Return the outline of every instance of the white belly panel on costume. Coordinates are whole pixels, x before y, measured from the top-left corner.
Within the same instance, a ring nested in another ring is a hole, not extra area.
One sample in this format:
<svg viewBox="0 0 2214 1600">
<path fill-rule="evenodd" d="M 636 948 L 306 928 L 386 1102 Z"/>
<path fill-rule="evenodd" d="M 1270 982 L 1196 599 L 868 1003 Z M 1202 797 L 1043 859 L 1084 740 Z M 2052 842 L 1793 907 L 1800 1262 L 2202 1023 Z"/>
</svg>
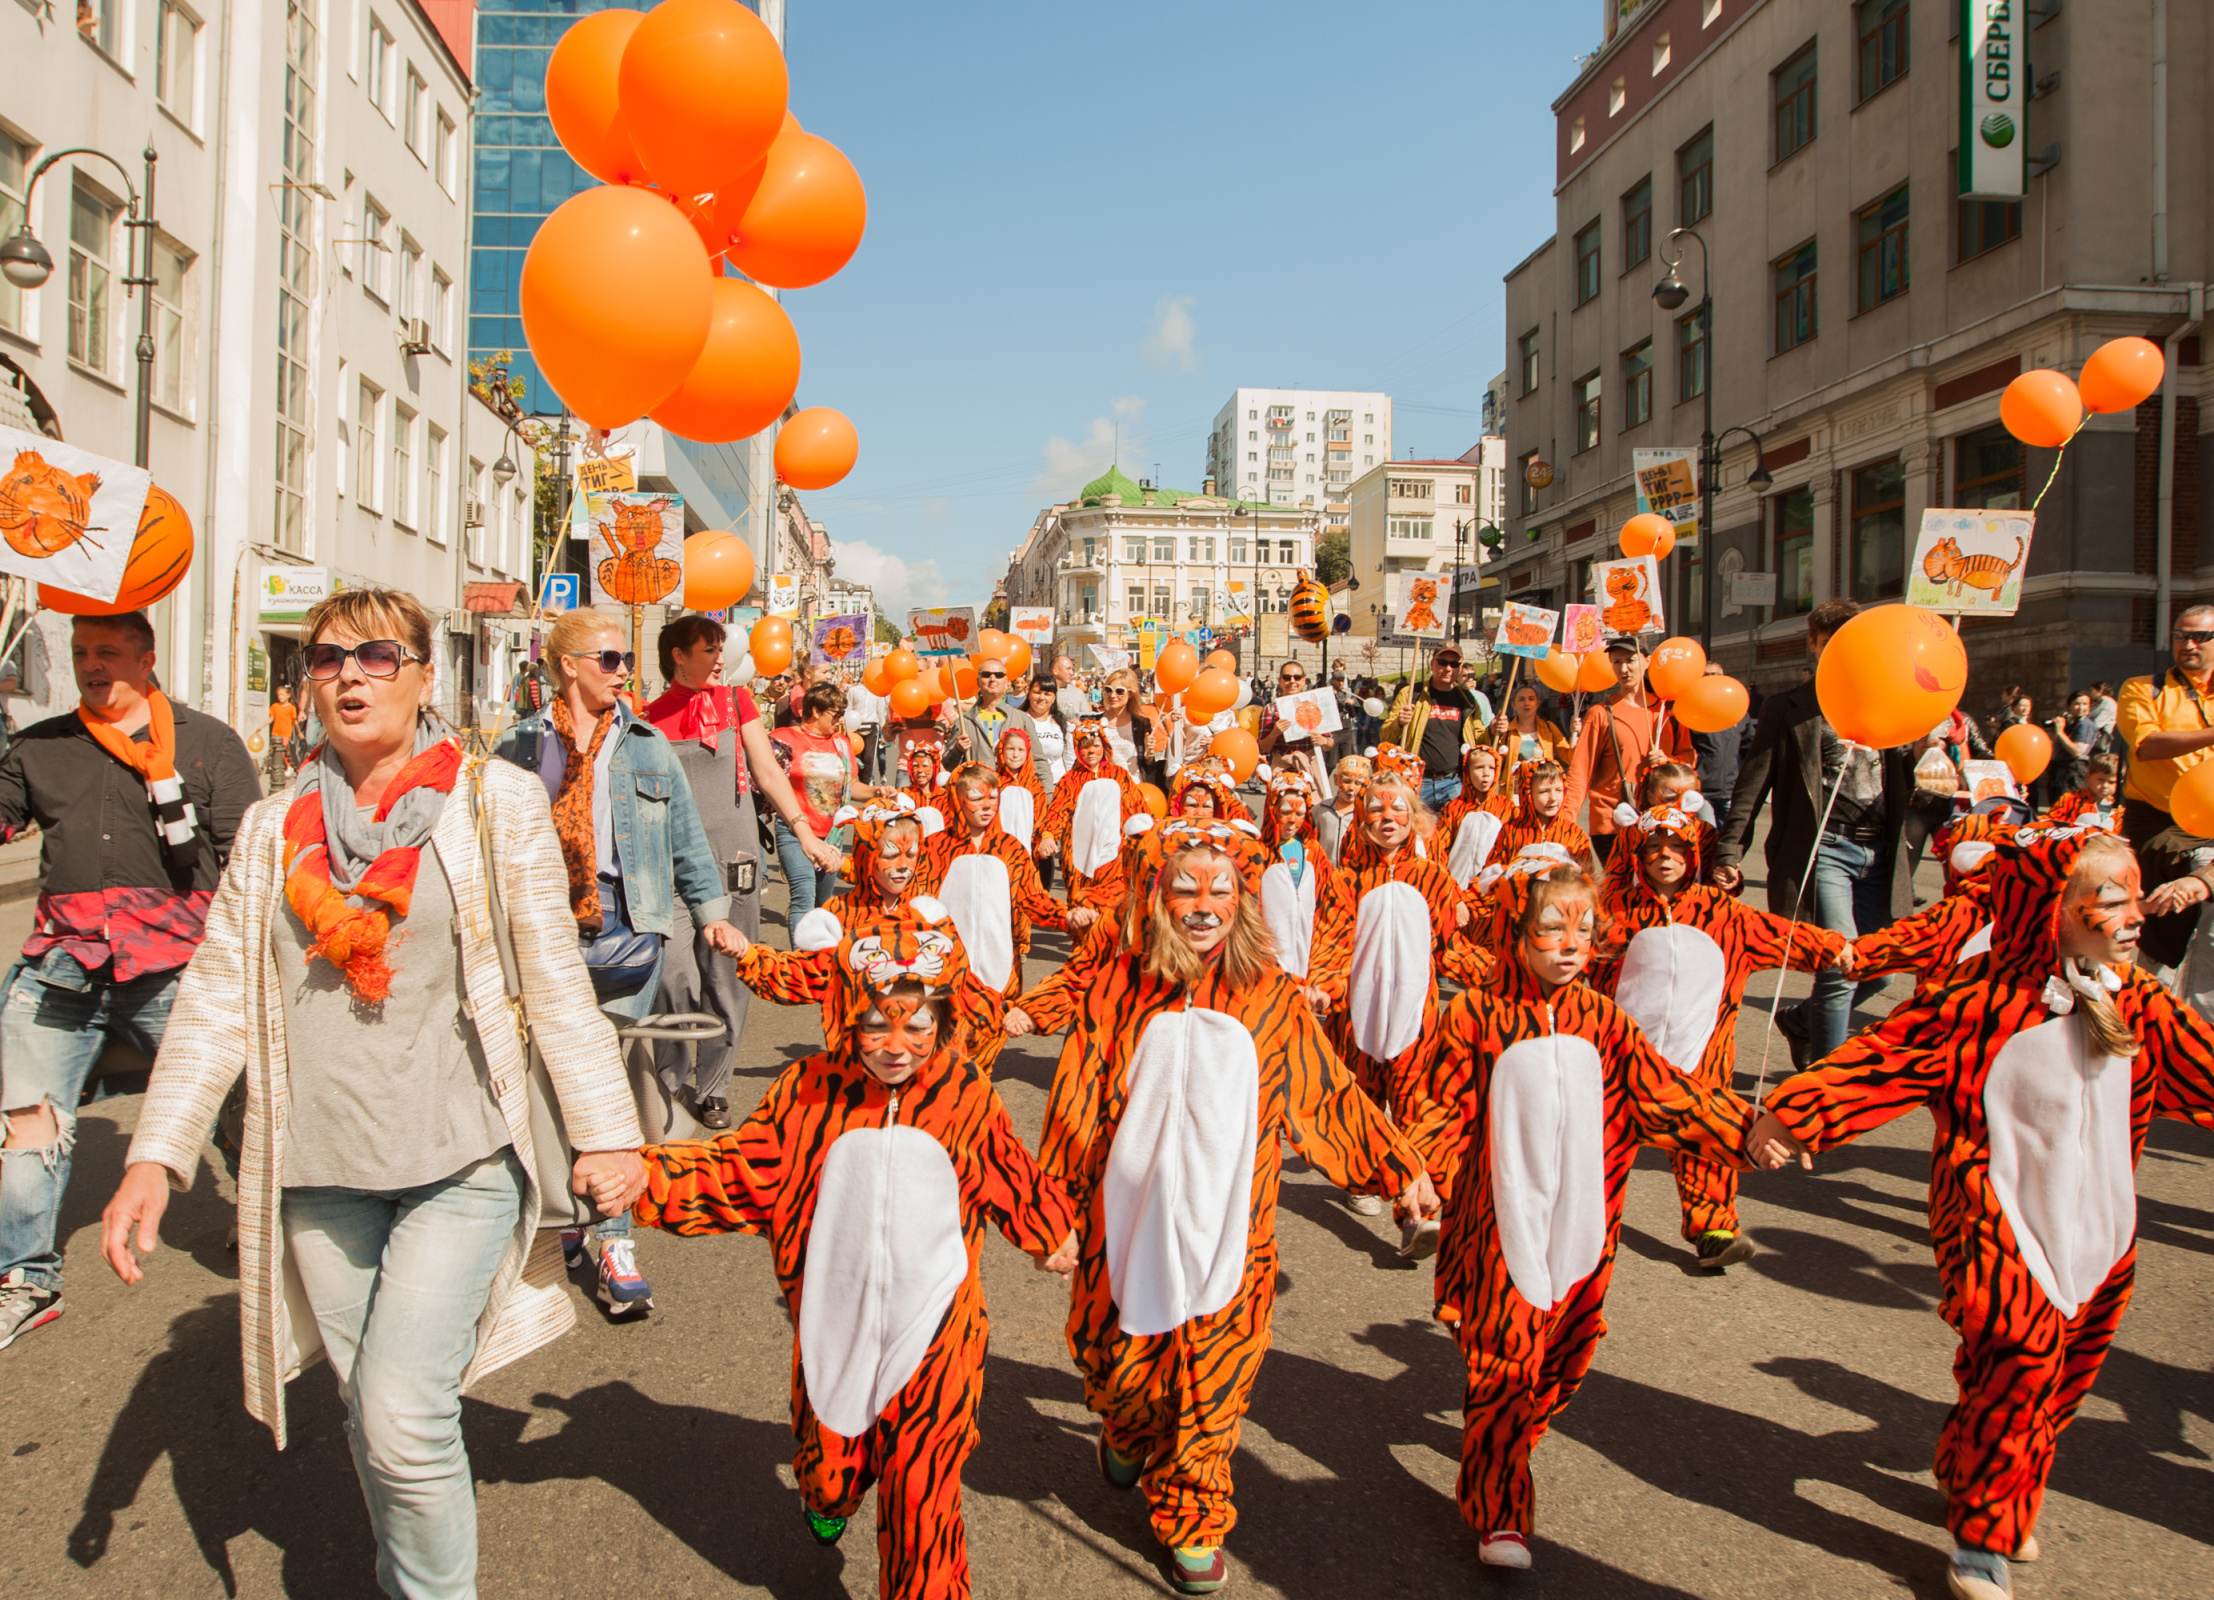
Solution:
<svg viewBox="0 0 2214 1600">
<path fill-rule="evenodd" d="M 1633 936 L 1625 954 L 1614 998 L 1638 1025 L 1658 1052 L 1683 1075 L 1696 1072 L 1715 1029 L 1726 985 L 1727 962 L 1718 944 L 1704 931 L 1681 924 L 1643 929 Z"/>
<path fill-rule="evenodd" d="M 838 1137 L 825 1158 L 805 1260 L 799 1334 L 801 1361 L 810 1405 L 827 1428 L 847 1438 L 863 1435 L 919 1368 L 968 1272 L 957 1175 L 947 1152 L 932 1136 L 911 1126 L 852 1129 Z"/>
<path fill-rule="evenodd" d="M 1365 892 L 1358 906 L 1348 990 L 1348 1001 L 1354 1044 L 1377 1061 L 1394 1059 L 1419 1039 L 1424 1009 L 1433 989 L 1431 958 L 1432 929 L 1429 904 L 1418 889 L 1402 882 L 1387 882 Z"/>
<path fill-rule="evenodd" d="M 1015 784 L 1002 787 L 999 805 L 999 821 L 1003 829 L 1017 840 L 1026 851 L 1032 848 L 1035 824 L 1035 800 L 1029 789 Z"/>
<path fill-rule="evenodd" d="M 1463 818 L 1452 841 L 1447 868 L 1460 887 L 1466 889 L 1485 865 L 1503 829 L 1501 818 L 1489 812 L 1477 811 Z"/>
<path fill-rule="evenodd" d="M 1963 943 L 1956 957 L 1956 963 L 1989 953 L 1992 947 L 1994 924 L 1987 923 Z"/>
<path fill-rule="evenodd" d="M 1120 786 L 1111 778 L 1100 778 L 1087 781 L 1079 790 L 1071 820 L 1069 840 L 1069 866 L 1088 877 L 1096 873 L 1116 857 L 1122 842 Z"/>
<path fill-rule="evenodd" d="M 1489 1093 L 1488 1131 L 1493 1206 L 1502 1254 L 1515 1289 L 1536 1309 L 1547 1311 L 1596 1268 L 1604 1252 L 1606 1233 L 1604 1091 L 1601 1061 L 1594 1044 L 1578 1036 L 1554 1034 L 1518 1041 L 1501 1053 L 1494 1065 Z"/>
<path fill-rule="evenodd" d="M 1263 917 L 1274 942 L 1278 964 L 1291 975 L 1305 982 L 1311 958 L 1316 907 L 1316 870 L 1311 861 L 1297 884 L 1287 864 L 1280 861 L 1272 863 L 1261 876 L 1260 897 Z"/>
<path fill-rule="evenodd" d="M 1253 1170 L 1258 1137 L 1259 1063 L 1254 1040 L 1243 1023 L 1215 1011 L 1188 1009 L 1160 1013 L 1147 1022 L 1128 1063 L 1126 1102 L 1113 1140 L 1102 1187 L 1109 1278 L 1122 1332 L 1134 1336 L 1164 1333 L 1230 1305 L 1241 1283 L 1248 1255 Z"/>
<path fill-rule="evenodd" d="M 954 857 L 937 896 L 952 918 L 977 978 L 994 992 L 1003 992 L 1012 973 L 1014 958 L 1010 877 L 1005 863 L 996 854 L 972 853 Z"/>
<path fill-rule="evenodd" d="M 2015 1235 L 2024 1265 L 2061 1314 L 2071 1318 L 2111 1272 L 2134 1238 L 2136 1212 L 2131 1144 L 2132 1061 L 2112 1057 L 2086 1058 L 2084 1031 L 2069 1014 L 2016 1034 L 1999 1049 L 1983 1088 L 1992 1188 Z"/>
</svg>

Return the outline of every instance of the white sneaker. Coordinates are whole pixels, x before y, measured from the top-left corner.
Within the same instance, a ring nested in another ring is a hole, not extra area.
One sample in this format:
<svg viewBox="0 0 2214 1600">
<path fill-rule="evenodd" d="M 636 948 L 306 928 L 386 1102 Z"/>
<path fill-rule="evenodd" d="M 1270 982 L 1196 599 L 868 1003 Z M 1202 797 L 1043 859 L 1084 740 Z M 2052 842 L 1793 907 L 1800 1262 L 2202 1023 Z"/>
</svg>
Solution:
<svg viewBox="0 0 2214 1600">
<path fill-rule="evenodd" d="M 1369 1217 L 1382 1215 L 1387 1208 L 1385 1202 L 1381 1197 L 1370 1194 L 1350 1196 L 1350 1208 L 1358 1215 Z"/>
<path fill-rule="evenodd" d="M 1949 1593 L 1957 1600 L 2011 1600 L 2012 1592 L 2007 1558 L 1992 1552 L 1956 1548 L 1951 1555 L 1947 1576 Z"/>
<path fill-rule="evenodd" d="M 1403 1228 L 1398 1253 L 1403 1259 L 1424 1260 L 1434 1256 L 1439 1248 L 1441 1225 L 1437 1220 L 1412 1219 Z"/>
<path fill-rule="evenodd" d="M 1485 1536 L 1479 1547 L 1479 1559 L 1482 1564 L 1518 1570 L 1529 1570 L 1534 1563 L 1524 1535 L 1510 1531 L 1497 1531 Z"/>
</svg>

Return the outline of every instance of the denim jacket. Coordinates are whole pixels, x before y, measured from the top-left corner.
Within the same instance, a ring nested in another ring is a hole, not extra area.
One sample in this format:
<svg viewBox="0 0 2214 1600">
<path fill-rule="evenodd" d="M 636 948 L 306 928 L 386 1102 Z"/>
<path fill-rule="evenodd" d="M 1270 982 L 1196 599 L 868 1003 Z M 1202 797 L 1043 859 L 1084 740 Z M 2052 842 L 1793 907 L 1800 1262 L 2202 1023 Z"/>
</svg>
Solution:
<svg viewBox="0 0 2214 1600">
<path fill-rule="evenodd" d="M 675 902 L 681 896 L 696 927 L 728 918 L 731 906 L 722 868 L 709 845 L 689 785 L 664 736 L 651 725 L 626 713 L 611 736 L 620 738 L 610 766 L 612 827 L 630 925 L 639 932 L 668 937 L 674 930 Z M 550 740 L 558 739 L 548 713 L 525 718 L 500 740 L 494 754 L 538 775 Z M 610 1003 L 609 1009 L 633 1017 L 652 1009 L 659 980 L 646 984 L 635 997 Z"/>
</svg>

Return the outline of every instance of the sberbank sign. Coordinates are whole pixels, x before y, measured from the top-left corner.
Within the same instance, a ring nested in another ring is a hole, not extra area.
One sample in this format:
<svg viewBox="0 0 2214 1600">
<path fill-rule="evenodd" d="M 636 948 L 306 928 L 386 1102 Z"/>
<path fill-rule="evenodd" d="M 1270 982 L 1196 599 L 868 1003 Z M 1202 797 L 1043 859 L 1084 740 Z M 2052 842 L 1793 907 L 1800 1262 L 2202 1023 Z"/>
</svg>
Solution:
<svg viewBox="0 0 2214 1600">
<path fill-rule="evenodd" d="M 1965 196 L 2018 200 L 2026 189 L 2026 110 L 2032 81 L 2027 57 L 2029 25 L 2026 0 L 1958 0 L 1960 20 L 1960 108 L 1958 142 L 1959 192 Z"/>
</svg>

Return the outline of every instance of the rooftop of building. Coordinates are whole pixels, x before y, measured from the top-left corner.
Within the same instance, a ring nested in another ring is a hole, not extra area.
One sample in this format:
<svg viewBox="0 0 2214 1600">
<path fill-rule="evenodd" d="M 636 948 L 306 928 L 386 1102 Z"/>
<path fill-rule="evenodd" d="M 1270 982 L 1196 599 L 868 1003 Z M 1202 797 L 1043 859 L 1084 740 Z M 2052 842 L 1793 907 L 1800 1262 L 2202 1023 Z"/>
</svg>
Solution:
<svg viewBox="0 0 2214 1600">
<path fill-rule="evenodd" d="M 1298 508 L 1241 500 L 1226 496 L 1146 485 L 1131 479 L 1116 466 L 1111 466 L 1105 474 L 1083 487 L 1073 503 L 1078 506 L 1099 506 L 1109 494 L 1119 496 L 1122 506 L 1173 508 L 1188 501 L 1236 509 L 1269 510 L 1296 512 Z"/>
</svg>

